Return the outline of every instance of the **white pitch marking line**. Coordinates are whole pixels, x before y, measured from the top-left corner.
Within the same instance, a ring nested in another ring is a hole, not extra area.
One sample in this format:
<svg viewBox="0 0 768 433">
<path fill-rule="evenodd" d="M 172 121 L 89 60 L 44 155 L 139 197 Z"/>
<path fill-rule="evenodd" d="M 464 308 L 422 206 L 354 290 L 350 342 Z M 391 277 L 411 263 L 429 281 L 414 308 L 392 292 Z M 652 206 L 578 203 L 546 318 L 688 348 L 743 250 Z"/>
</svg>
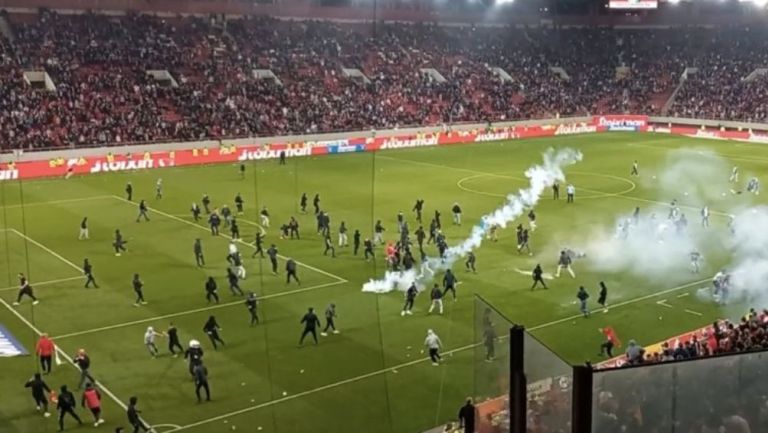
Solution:
<svg viewBox="0 0 768 433">
<path fill-rule="evenodd" d="M 4 299 L 0 298 L 0 302 L 4 306 L 23 323 L 39 336 L 43 333 L 38 329 L 15 309 L 8 304 Z M 118 405 L 125 410 L 127 410 L 127 405 L 105 386 L 96 379 L 95 385 L 101 389 L 106 394 Z M 79 367 L 75 364 L 73 360 L 64 350 L 60 348 L 58 344 L 55 344 L 55 349 L 59 355 L 60 355 L 71 365 L 79 371 Z"/>
<path fill-rule="evenodd" d="M 698 316 L 703 316 L 703 314 L 692 310 L 687 309 L 683 310 L 687 313 Z"/>
<path fill-rule="evenodd" d="M 316 393 L 348 384 L 386 373 L 399 371 L 400 369 L 427 361 L 430 358 L 422 358 L 411 361 L 326 385 L 273 400 L 220 415 L 182 426 L 166 433 L 171 433 L 186 430 L 210 423 L 226 419 L 231 417 L 263 408 L 268 407 Z M 625 301 L 611 306 L 612 309 L 623 306 L 629 305 L 659 296 L 681 290 L 710 280 L 706 279 L 689 283 L 668 289 L 661 292 L 643 296 Z M 529 332 L 542 329 L 583 317 L 582 313 L 559 319 L 529 328 Z M 471 349 L 483 343 L 474 343 L 443 352 L 442 355 L 449 355 Z"/>
<path fill-rule="evenodd" d="M 79 266 L 47 247 L 41 243 L 22 233 L 13 228 L 9 228 L 8 230 L 25 239 L 44 250 L 60 260 L 69 266 L 75 269 L 79 272 L 82 272 L 82 270 Z"/>
<path fill-rule="evenodd" d="M 206 227 L 197 224 L 183 219 L 157 209 L 148 206 L 148 210 L 171 219 L 208 231 Z M 306 268 L 335 279 L 340 282 L 345 283 L 350 282 L 344 278 L 328 272 L 306 264 L 302 262 L 296 261 L 297 264 Z M 112 195 L 113 198 L 125 203 L 136 204 L 119 196 Z M 252 247 L 253 245 L 240 239 L 235 242 Z M 234 240 L 233 238 L 225 234 L 221 234 L 220 236 L 230 240 Z M 279 255 L 277 256 L 283 259 L 287 259 L 286 256 Z"/>
<path fill-rule="evenodd" d="M 75 277 L 72 277 L 59 279 L 40 282 L 35 282 L 31 284 L 36 288 L 42 286 L 55 284 L 65 282 L 84 279 L 84 276 L 79 276 Z M 11 286 L 13 287 L 0 288 L 0 292 L 10 291 L 14 290 L 18 290 L 20 288 L 17 286 Z"/>
<path fill-rule="evenodd" d="M 42 202 L 32 202 L 21 204 L 16 204 L 3 206 L 3 208 L 9 209 L 12 208 L 16 208 L 36 206 L 41 206 L 50 205 L 71 203 L 105 199 L 113 197 L 110 195 L 101 195 L 99 196 L 85 197 L 79 198 L 58 200 Z"/>
<path fill-rule="evenodd" d="M 52 338 L 58 340 L 121 328 L 165 319 L 208 311 L 238 305 L 244 305 L 244 299 L 239 300 L 180 312 L 166 314 L 164 315 L 106 326 L 83 331 L 60 335 Z M 341 280 L 329 283 L 306 287 L 288 291 L 266 295 L 258 298 L 258 301 L 277 298 L 315 290 L 336 285 L 342 284 Z"/>
<path fill-rule="evenodd" d="M 688 296 L 691 294 L 688 292 L 686 292 L 676 296 L 678 298 L 683 298 Z"/>
<path fill-rule="evenodd" d="M 667 308 L 673 308 L 673 306 L 666 303 L 667 300 L 665 299 L 662 300 L 658 301 L 657 300 L 656 304 Z"/>
</svg>

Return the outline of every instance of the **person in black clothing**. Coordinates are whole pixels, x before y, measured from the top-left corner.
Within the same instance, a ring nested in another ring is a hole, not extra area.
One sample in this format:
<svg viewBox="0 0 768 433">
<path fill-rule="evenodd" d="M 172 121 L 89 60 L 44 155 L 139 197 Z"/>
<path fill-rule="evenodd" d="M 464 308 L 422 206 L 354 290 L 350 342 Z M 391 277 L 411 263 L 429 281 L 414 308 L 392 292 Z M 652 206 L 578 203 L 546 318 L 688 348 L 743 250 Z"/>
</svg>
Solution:
<svg viewBox="0 0 768 433">
<path fill-rule="evenodd" d="M 603 307 L 603 308 L 607 308 L 607 288 L 604 282 L 602 281 L 601 280 L 599 284 L 600 288 L 598 299 L 597 303 Z"/>
<path fill-rule="evenodd" d="M 612 338 L 608 335 L 606 335 L 605 340 L 600 346 L 600 351 L 598 356 L 602 356 L 606 355 L 610 358 L 613 358 L 613 353 L 614 343 Z M 603 329 L 600 329 L 601 333 L 603 332 Z"/>
<path fill-rule="evenodd" d="M 141 429 L 145 432 L 149 431 L 150 429 L 143 421 L 140 417 L 141 411 L 136 408 L 137 403 L 138 399 L 135 395 L 129 398 L 129 404 L 127 410 L 127 414 L 128 420 L 132 427 L 134 428 L 133 433 L 138 433 L 139 429 Z"/>
<path fill-rule="evenodd" d="M 237 194 L 234 200 L 236 207 L 237 213 L 241 216 L 244 212 L 244 201 L 240 193 L 237 193 Z"/>
<path fill-rule="evenodd" d="M 190 375 L 194 375 L 193 374 L 194 367 L 202 363 L 202 360 L 204 353 L 199 341 L 195 340 L 190 340 L 188 348 L 184 353 L 184 358 L 188 360 L 189 363 L 188 368 Z"/>
<path fill-rule="evenodd" d="M 419 225 L 419 226 L 414 233 L 415 233 L 417 242 L 418 245 L 420 250 L 423 250 L 423 243 L 426 237 L 425 230 L 424 232 L 423 226 Z"/>
<path fill-rule="evenodd" d="M 258 302 L 256 296 L 253 291 L 249 293 L 246 299 L 245 304 L 249 312 L 250 316 L 250 325 L 252 326 L 259 323 L 259 319 L 257 313 L 257 306 Z"/>
<path fill-rule="evenodd" d="M 77 389 L 81 389 L 87 382 L 94 383 L 96 382 L 92 375 L 90 373 L 90 368 L 91 362 L 90 358 L 87 354 L 84 349 L 80 349 L 74 358 L 73 361 L 77 366 L 80 370 L 80 381 Z"/>
<path fill-rule="evenodd" d="M 198 267 L 201 267 L 205 265 L 205 262 L 202 249 L 201 240 L 197 238 L 194 243 L 193 250 L 195 255 L 196 263 Z"/>
<path fill-rule="evenodd" d="M 235 272 L 231 268 L 227 267 L 227 277 L 230 289 L 233 295 L 242 295 L 244 294 L 242 290 L 239 285 L 239 278 Z"/>
<path fill-rule="evenodd" d="M 269 258 L 271 263 L 272 271 L 273 275 L 277 275 L 278 271 L 278 260 L 277 262 L 278 251 L 275 245 L 273 243 L 267 251 L 267 254 Z"/>
<path fill-rule="evenodd" d="M 313 204 L 315 211 L 315 215 L 319 214 L 320 212 L 320 208 L 319 206 L 320 202 L 320 198 L 319 194 L 315 194 L 314 198 L 313 199 Z"/>
<path fill-rule="evenodd" d="M 486 361 L 490 362 L 494 359 L 495 355 L 495 346 L 496 336 L 495 329 L 490 321 L 485 326 L 483 333 L 483 343 L 486 349 Z"/>
<path fill-rule="evenodd" d="M 206 396 L 206 401 L 210 401 L 210 390 L 208 382 L 208 372 L 206 367 L 201 363 L 193 367 L 193 374 L 195 385 L 195 391 L 197 398 L 198 403 L 201 402 L 200 390 L 204 388 Z"/>
<path fill-rule="evenodd" d="M 86 282 L 84 287 L 88 289 L 92 282 L 95 288 L 99 288 L 99 287 L 92 273 L 92 266 L 86 257 L 83 264 L 83 272 L 86 277 Z"/>
<path fill-rule="evenodd" d="M 427 240 L 427 244 L 429 244 L 436 241 L 436 237 L 438 229 L 438 227 L 436 222 L 433 218 L 430 223 L 429 230 L 429 236 Z"/>
<path fill-rule="evenodd" d="M 297 275 L 297 264 L 292 258 L 288 258 L 286 262 L 286 274 L 287 272 L 286 284 L 290 284 L 291 277 L 293 277 L 298 284 L 301 285 L 300 281 Z"/>
<path fill-rule="evenodd" d="M 230 232 L 231 230 L 231 235 L 232 239 L 236 240 L 240 239 L 240 236 L 239 227 L 237 224 L 236 219 L 233 218 L 231 221 Z"/>
<path fill-rule="evenodd" d="M 243 179 L 245 178 L 245 174 L 246 168 L 244 163 L 240 163 L 239 168 L 241 179 Z"/>
<path fill-rule="evenodd" d="M 210 208 L 209 208 L 211 201 L 208 195 L 207 194 L 203 194 L 202 201 L 201 200 L 202 203 L 206 214 L 210 214 Z"/>
<path fill-rule="evenodd" d="M 256 233 L 255 242 L 254 240 L 255 250 L 253 254 L 252 253 L 252 258 L 254 258 L 258 255 L 260 255 L 262 259 L 263 257 L 264 259 L 264 253 L 262 245 L 263 240 L 263 236 L 261 232 L 262 231 L 260 231 Z"/>
<path fill-rule="evenodd" d="M 217 285 L 213 277 L 209 277 L 205 284 L 206 298 L 209 304 L 214 300 L 217 305 L 219 302 L 219 297 L 217 293 Z"/>
<path fill-rule="evenodd" d="M 177 357 L 179 355 L 175 352 L 175 348 L 178 348 L 180 352 L 178 353 L 183 353 L 184 351 L 183 347 L 181 346 L 178 334 L 178 330 L 172 321 L 166 332 L 167 337 L 168 335 L 168 350 L 172 353 L 173 357 Z"/>
<path fill-rule="evenodd" d="M 300 200 L 300 205 L 301 213 L 306 214 L 307 198 L 306 193 L 302 193 Z"/>
<path fill-rule="evenodd" d="M 560 186 L 558 182 L 555 182 L 552 186 L 553 195 L 553 199 L 556 200 L 560 199 L 559 198 L 559 194 Z"/>
<path fill-rule="evenodd" d="M 34 291 L 32 287 L 23 273 L 19 273 L 18 277 L 19 279 L 19 285 L 20 287 L 18 293 L 17 300 L 12 304 L 16 306 L 20 305 L 21 301 L 24 296 L 30 297 L 33 301 L 33 305 L 37 305 L 40 301 L 34 296 Z"/>
<path fill-rule="evenodd" d="M 440 230 L 442 228 L 440 219 L 441 215 L 441 213 L 437 210 L 435 210 L 434 213 L 434 219 L 436 226 L 437 229 Z"/>
<path fill-rule="evenodd" d="M 128 242 L 123 240 L 123 237 L 120 231 L 121 230 L 115 230 L 115 235 L 114 239 L 113 246 L 115 250 L 115 254 L 116 256 L 120 256 L 122 252 L 126 252 L 127 250 L 124 245 Z"/>
<path fill-rule="evenodd" d="M 465 265 L 467 271 L 471 271 L 470 270 L 474 273 L 476 273 L 476 269 L 475 265 L 476 261 L 476 257 L 474 253 L 471 251 L 467 253 L 467 259 Z"/>
<path fill-rule="evenodd" d="M 335 303 L 331 303 L 327 308 L 325 312 L 326 324 L 325 329 L 321 332 L 321 336 L 327 336 L 329 329 L 332 330 L 333 334 L 339 334 L 339 332 L 335 326 L 335 319 L 337 316 Z"/>
<path fill-rule="evenodd" d="M 147 303 L 144 298 L 143 293 L 143 288 L 144 284 L 141 280 L 138 273 L 135 273 L 132 281 L 132 285 L 137 297 L 136 301 L 133 306 L 146 305 Z"/>
<path fill-rule="evenodd" d="M 533 284 L 531 287 L 531 291 L 533 291 L 540 282 L 544 288 L 548 290 L 548 288 L 543 278 L 543 271 L 540 265 L 538 263 L 532 272 Z"/>
<path fill-rule="evenodd" d="M 89 239 L 88 218 L 84 217 L 80 225 L 80 232 L 78 238 L 80 240 L 87 240 Z"/>
<path fill-rule="evenodd" d="M 451 294 L 452 292 L 453 300 L 456 301 L 456 292 L 455 287 L 458 282 L 458 280 L 455 276 L 450 269 L 446 269 L 442 284 L 444 288 L 443 294 L 444 298 L 450 290 Z"/>
<path fill-rule="evenodd" d="M 58 401 L 57 408 L 59 412 L 59 416 L 58 420 L 60 432 L 64 430 L 64 419 L 65 415 L 69 414 L 82 426 L 82 421 L 74 410 L 76 406 L 76 401 L 74 395 L 68 389 L 66 385 L 62 385 L 60 389 L 60 393 L 58 397 Z"/>
<path fill-rule="evenodd" d="M 467 398 L 466 404 L 462 406 L 458 414 L 459 422 L 459 427 L 462 428 L 464 433 L 475 433 L 476 429 L 475 425 L 476 421 L 476 416 L 477 412 L 475 407 L 471 398 Z"/>
<path fill-rule="evenodd" d="M 219 227 L 221 223 L 221 219 L 217 213 L 211 213 L 208 219 L 208 223 L 210 227 L 212 235 L 217 236 L 219 235 Z"/>
<path fill-rule="evenodd" d="M 366 239 L 365 238 L 364 245 L 364 258 L 366 261 L 370 261 L 369 256 L 375 259 L 375 257 L 372 240 Z"/>
<path fill-rule="evenodd" d="M 299 224 L 297 220 L 293 217 L 291 217 L 288 226 L 290 234 L 290 238 L 292 239 L 297 238 L 295 239 L 300 239 L 299 228 Z"/>
<path fill-rule="evenodd" d="M 145 202 L 146 201 L 142 199 L 139 204 L 139 213 L 137 217 L 136 222 L 140 222 L 141 217 L 143 216 L 147 222 L 149 221 L 148 214 L 147 215 L 148 208 Z"/>
<path fill-rule="evenodd" d="M 25 384 L 25 388 L 31 388 L 32 396 L 35 401 L 37 411 L 42 410 L 45 417 L 51 416 L 48 410 L 48 401 L 46 397 L 46 393 L 50 394 L 51 390 L 41 377 L 40 373 L 35 373 L 33 378 L 29 379 Z"/>
<path fill-rule="evenodd" d="M 406 300 L 401 312 L 401 316 L 405 316 L 407 314 L 412 316 L 412 310 L 416 296 L 419 292 L 414 281 L 411 286 L 407 290 L 405 296 Z"/>
<path fill-rule="evenodd" d="M 300 323 L 304 324 L 304 330 L 300 338 L 299 342 L 299 346 L 303 345 L 304 338 L 309 334 L 312 334 L 315 344 L 319 344 L 318 343 L 316 328 L 320 326 L 321 324 L 318 317 L 314 312 L 314 310 L 311 306 L 303 317 L 300 322 Z"/>
<path fill-rule="evenodd" d="M 215 351 L 217 348 L 217 342 L 225 345 L 224 341 L 223 341 L 218 333 L 221 329 L 216 321 L 215 317 L 211 315 L 205 324 L 203 330 L 209 337 L 212 343 Z"/>
<path fill-rule="evenodd" d="M 422 223 L 422 212 L 424 203 L 424 199 L 417 199 L 413 209 L 416 213 L 416 220 L 420 223 Z"/>
<path fill-rule="evenodd" d="M 279 154 L 279 165 L 286 165 L 286 154 L 285 150 L 281 150 Z"/>
<path fill-rule="evenodd" d="M 197 203 L 193 202 L 190 210 L 191 210 L 193 218 L 195 222 L 199 221 L 200 217 L 201 211 Z"/>
<path fill-rule="evenodd" d="M 125 188 L 125 190 L 127 198 L 128 201 L 132 201 L 132 197 L 133 189 L 131 182 L 128 182 Z"/>
<path fill-rule="evenodd" d="M 330 251 L 332 255 L 333 258 L 335 258 L 335 250 L 332 239 L 331 240 L 330 234 L 326 232 L 326 234 L 324 238 L 325 249 L 323 254 L 327 256 L 328 251 Z"/>
<path fill-rule="evenodd" d="M 361 235 L 358 229 L 356 229 L 353 235 L 353 255 L 357 255 L 361 244 L 360 239 L 361 239 Z"/>
</svg>

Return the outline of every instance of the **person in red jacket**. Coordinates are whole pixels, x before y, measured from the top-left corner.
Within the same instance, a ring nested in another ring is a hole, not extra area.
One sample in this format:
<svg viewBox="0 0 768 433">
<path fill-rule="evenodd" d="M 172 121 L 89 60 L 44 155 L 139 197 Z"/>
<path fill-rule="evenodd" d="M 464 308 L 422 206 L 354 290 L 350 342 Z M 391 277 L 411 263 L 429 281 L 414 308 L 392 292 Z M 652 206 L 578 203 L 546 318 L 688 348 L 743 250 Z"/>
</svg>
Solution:
<svg viewBox="0 0 768 433">
<path fill-rule="evenodd" d="M 101 418 L 101 397 L 98 391 L 91 383 L 87 383 L 85 390 L 82 396 L 82 406 L 88 408 L 93 415 L 95 421 L 93 426 L 97 427 L 106 421 Z"/>
<path fill-rule="evenodd" d="M 44 374 L 50 374 L 52 366 L 52 358 L 55 351 L 55 347 L 52 341 L 48 336 L 48 334 L 42 333 L 36 345 L 36 353 L 39 358 L 42 370 Z"/>
</svg>

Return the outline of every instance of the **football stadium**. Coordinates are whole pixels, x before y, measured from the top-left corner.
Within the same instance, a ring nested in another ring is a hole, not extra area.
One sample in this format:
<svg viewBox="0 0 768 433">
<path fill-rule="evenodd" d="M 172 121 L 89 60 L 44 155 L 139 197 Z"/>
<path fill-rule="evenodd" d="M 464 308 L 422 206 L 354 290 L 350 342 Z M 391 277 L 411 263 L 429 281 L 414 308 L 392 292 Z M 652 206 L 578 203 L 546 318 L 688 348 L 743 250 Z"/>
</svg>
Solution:
<svg viewBox="0 0 768 433">
<path fill-rule="evenodd" d="M 768 17 L 765 1 L 667 0 L 455 0 L 286 0 L 279 2 L 240 0 L 0 0 L 0 387 L 0 433 L 73 431 L 214 433 L 232 431 L 274 433 L 748 433 L 768 431 L 768 352 L 768 206 L 760 190 L 768 162 Z"/>
</svg>

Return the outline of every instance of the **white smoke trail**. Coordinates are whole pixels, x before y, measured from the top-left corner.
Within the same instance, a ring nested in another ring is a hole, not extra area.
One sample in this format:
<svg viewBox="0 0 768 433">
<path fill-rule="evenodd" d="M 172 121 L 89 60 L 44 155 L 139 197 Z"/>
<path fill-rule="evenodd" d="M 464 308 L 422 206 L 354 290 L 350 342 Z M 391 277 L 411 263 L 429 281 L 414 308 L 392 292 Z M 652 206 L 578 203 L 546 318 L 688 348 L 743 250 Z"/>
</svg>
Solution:
<svg viewBox="0 0 768 433">
<path fill-rule="evenodd" d="M 363 292 L 384 293 L 394 290 L 406 291 L 411 284 L 415 282 L 421 291 L 435 276 L 439 272 L 451 268 L 453 264 L 481 245 L 492 225 L 504 228 L 525 212 L 527 208 L 535 207 L 544 190 L 558 181 L 565 181 L 563 167 L 576 163 L 582 159 L 581 152 L 571 149 L 563 149 L 556 151 L 550 148 L 543 155 L 543 164 L 533 166 L 525 171 L 525 175 L 529 180 L 529 187 L 521 189 L 515 194 L 509 194 L 504 205 L 481 218 L 480 223 L 473 227 L 469 237 L 460 243 L 447 249 L 444 259 L 438 258 L 428 258 L 416 269 L 395 272 L 387 271 L 383 279 L 377 280 L 371 280 L 363 285 Z"/>
<path fill-rule="evenodd" d="M 768 206 L 756 206 L 742 211 L 735 216 L 733 227 L 732 263 L 726 270 L 731 275 L 729 298 L 749 301 L 753 307 L 768 308 Z"/>
</svg>

